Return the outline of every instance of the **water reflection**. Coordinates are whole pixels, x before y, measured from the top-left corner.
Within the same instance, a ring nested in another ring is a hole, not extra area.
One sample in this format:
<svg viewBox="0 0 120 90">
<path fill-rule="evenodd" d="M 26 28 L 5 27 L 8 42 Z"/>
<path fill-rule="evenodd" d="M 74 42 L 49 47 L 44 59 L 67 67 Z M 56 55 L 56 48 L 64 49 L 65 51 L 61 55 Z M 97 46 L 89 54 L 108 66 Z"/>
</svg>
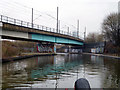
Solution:
<svg viewBox="0 0 120 90">
<path fill-rule="evenodd" d="M 7 63 L 2 65 L 3 77 L 3 88 L 15 88 L 19 87 L 24 88 L 22 87 L 39 88 L 72 88 L 74 87 L 74 83 L 78 78 L 82 78 L 84 77 L 88 79 L 92 88 L 114 88 L 119 87 L 120 81 L 120 69 L 119 64 L 120 66 L 120 60 L 110 59 L 112 58 L 106 58 L 94 56 L 87 55 L 71 54 L 69 54 L 67 55 L 46 56 L 43 56 L 30 58 L 14 62 Z"/>
<path fill-rule="evenodd" d="M 105 57 L 104 64 L 106 68 L 106 75 L 104 77 L 103 87 L 106 87 L 104 86 L 109 87 L 115 88 L 118 87 L 120 88 L 120 65 L 119 67 L 120 63 L 120 60 L 116 60 L 112 61 L 114 60 L 108 60 L 110 59 L 106 58 Z"/>
</svg>

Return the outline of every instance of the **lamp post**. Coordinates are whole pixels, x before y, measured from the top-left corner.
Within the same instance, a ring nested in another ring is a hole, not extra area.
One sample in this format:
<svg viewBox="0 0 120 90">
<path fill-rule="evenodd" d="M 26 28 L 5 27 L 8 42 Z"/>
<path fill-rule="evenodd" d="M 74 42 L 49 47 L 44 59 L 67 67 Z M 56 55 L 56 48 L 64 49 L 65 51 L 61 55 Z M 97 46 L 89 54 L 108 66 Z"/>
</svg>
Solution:
<svg viewBox="0 0 120 90">
<path fill-rule="evenodd" d="M 77 36 L 79 39 L 79 19 L 77 22 Z"/>
<path fill-rule="evenodd" d="M 32 9 L 32 22 L 31 20 L 32 27 L 33 29 L 33 7 Z"/>
<path fill-rule="evenodd" d="M 57 6 L 57 26 L 56 31 L 58 34 L 58 26 L 59 20 L 58 20 L 59 8 Z"/>
<path fill-rule="evenodd" d="M 69 34 L 69 27 L 67 28 L 68 30 L 68 36 Z"/>
<path fill-rule="evenodd" d="M 85 28 L 84 37 L 84 42 L 86 38 L 86 26 Z"/>
<path fill-rule="evenodd" d="M 117 31 L 118 35 L 118 43 L 120 47 L 120 40 L 119 42 L 120 37 L 119 33 L 120 35 L 120 0 L 118 3 L 118 33 Z"/>
</svg>

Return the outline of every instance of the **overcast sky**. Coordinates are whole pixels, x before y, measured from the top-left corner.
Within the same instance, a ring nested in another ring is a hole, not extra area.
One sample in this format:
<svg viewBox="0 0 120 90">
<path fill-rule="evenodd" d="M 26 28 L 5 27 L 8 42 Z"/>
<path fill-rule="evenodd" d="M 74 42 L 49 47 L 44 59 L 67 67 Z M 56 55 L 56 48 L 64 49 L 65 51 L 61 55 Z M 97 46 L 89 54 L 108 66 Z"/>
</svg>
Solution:
<svg viewBox="0 0 120 90">
<path fill-rule="evenodd" d="M 77 26 L 77 21 L 79 18 L 80 24 L 80 35 L 83 35 L 84 29 L 86 26 L 87 30 L 87 34 L 91 32 L 100 32 L 101 28 L 101 23 L 102 23 L 104 18 L 111 13 L 119 11 L 118 10 L 118 1 L 120 0 L 0 0 L 0 12 L 1 14 L 16 18 L 27 21 L 31 21 L 31 8 L 34 8 L 34 23 L 47 26 L 50 27 L 56 27 L 56 21 L 53 17 L 57 18 L 56 17 L 56 8 L 58 5 L 59 9 L 59 18 L 61 21 L 61 29 L 66 30 L 67 30 L 67 26 L 68 28 L 69 26 L 71 31 L 75 31 L 77 29 L 72 26 Z"/>
</svg>

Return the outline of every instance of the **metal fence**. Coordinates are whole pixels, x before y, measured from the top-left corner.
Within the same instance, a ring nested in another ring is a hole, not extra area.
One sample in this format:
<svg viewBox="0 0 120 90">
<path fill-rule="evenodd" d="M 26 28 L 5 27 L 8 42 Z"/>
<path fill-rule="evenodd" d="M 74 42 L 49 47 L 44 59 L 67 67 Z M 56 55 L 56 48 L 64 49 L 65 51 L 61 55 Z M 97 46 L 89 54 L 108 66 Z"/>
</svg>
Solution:
<svg viewBox="0 0 120 90">
<path fill-rule="evenodd" d="M 70 32 L 66 32 L 62 30 L 58 30 L 58 33 L 57 30 L 54 28 L 52 28 L 40 25 L 35 24 L 28 22 L 16 19 L 6 16 L 2 15 L 0 15 L 0 21 L 3 22 L 12 24 L 25 27 L 30 28 L 36 29 L 39 30 L 47 31 L 61 34 L 66 35 L 67 35 L 77 38 L 81 38 L 76 36 Z"/>
</svg>

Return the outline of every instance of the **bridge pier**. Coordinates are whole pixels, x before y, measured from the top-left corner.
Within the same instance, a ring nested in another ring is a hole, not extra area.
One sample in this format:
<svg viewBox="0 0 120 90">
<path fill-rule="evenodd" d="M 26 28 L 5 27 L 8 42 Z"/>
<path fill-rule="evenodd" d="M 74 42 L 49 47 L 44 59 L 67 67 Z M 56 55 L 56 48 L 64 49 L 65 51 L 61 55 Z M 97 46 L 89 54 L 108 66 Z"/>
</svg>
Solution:
<svg viewBox="0 0 120 90">
<path fill-rule="evenodd" d="M 69 44 L 68 49 L 68 53 L 72 52 L 71 51 L 71 46 Z"/>
<path fill-rule="evenodd" d="M 3 26 L 1 21 L 0 24 L 0 41 L 2 41 L 2 26 Z"/>
<path fill-rule="evenodd" d="M 52 52 L 56 53 L 56 43 L 54 43 L 54 51 Z"/>
<path fill-rule="evenodd" d="M 2 87 L 2 22 L 0 22 L 0 72 L 1 70 L 0 77 L 0 90 Z"/>
<path fill-rule="evenodd" d="M 2 40 L 2 38 L 0 34 L 0 43 Z"/>
<path fill-rule="evenodd" d="M 2 36 L 0 34 L 0 61 L 2 58 Z M 1 33 L 1 32 L 0 31 L 0 33 Z"/>
</svg>

